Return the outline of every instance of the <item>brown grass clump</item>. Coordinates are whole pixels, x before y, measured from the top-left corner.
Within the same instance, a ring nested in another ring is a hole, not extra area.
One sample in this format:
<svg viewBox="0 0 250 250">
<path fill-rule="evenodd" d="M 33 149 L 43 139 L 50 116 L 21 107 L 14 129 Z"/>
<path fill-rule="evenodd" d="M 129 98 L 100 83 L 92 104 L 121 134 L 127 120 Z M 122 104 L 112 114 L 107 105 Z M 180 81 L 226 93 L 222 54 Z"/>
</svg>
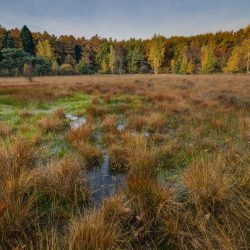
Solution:
<svg viewBox="0 0 250 250">
<path fill-rule="evenodd" d="M 88 116 L 93 117 L 103 117 L 107 112 L 107 110 L 105 108 L 97 106 L 98 105 L 93 105 L 87 108 L 87 112 Z"/>
<path fill-rule="evenodd" d="M 130 167 L 132 171 L 139 172 L 144 172 L 152 174 L 154 174 L 157 165 L 156 164 L 157 160 L 156 162 L 157 153 L 156 148 L 151 148 L 149 147 L 147 137 L 146 139 L 144 135 L 137 134 L 139 135 L 125 135 L 125 147 L 127 147 L 129 158 L 128 157 L 129 167 Z"/>
<path fill-rule="evenodd" d="M 250 119 L 249 117 L 245 117 L 240 119 L 239 117 L 239 125 L 238 125 L 240 133 L 243 139 L 247 140 L 250 144 Z"/>
<path fill-rule="evenodd" d="M 45 117 L 38 121 L 37 125 L 42 131 L 46 133 L 50 132 L 54 132 L 62 130 L 65 126 L 64 121 L 57 117 L 53 116 L 49 117 Z"/>
<path fill-rule="evenodd" d="M 72 222 L 71 226 L 68 240 L 69 244 L 69 249 L 84 249 L 88 250 L 97 249 L 101 250 L 116 249 L 126 249 L 126 240 L 118 224 L 112 221 L 112 216 L 107 223 L 105 220 L 102 211 L 95 211 L 91 212 L 85 214 L 82 218 L 78 218 Z"/>
<path fill-rule="evenodd" d="M 102 137 L 102 142 L 107 146 L 109 146 L 115 143 L 118 143 L 120 139 L 120 137 L 118 133 L 117 132 L 117 131 L 109 133 L 104 133 Z"/>
<path fill-rule="evenodd" d="M 157 132 L 163 131 L 166 126 L 166 120 L 164 116 L 162 114 L 158 113 L 150 113 L 145 119 L 147 126 L 147 130 L 150 132 Z"/>
<path fill-rule="evenodd" d="M 94 166 L 100 165 L 103 159 L 103 154 L 101 150 L 100 150 L 91 143 L 93 135 L 93 130 L 92 125 L 90 120 L 79 128 L 73 129 L 68 132 L 67 137 L 69 141 L 73 146 L 80 154 L 83 158 L 87 167 L 90 168 Z"/>
<path fill-rule="evenodd" d="M 24 111 L 19 112 L 19 116 L 22 118 L 29 118 L 33 116 L 33 113 L 32 112 L 27 110 L 22 110 Z"/>
<path fill-rule="evenodd" d="M 0 166 L 5 172 L 12 168 L 7 166 L 11 166 L 18 167 L 26 166 L 31 168 L 33 166 L 34 160 L 34 149 L 32 144 L 28 142 L 23 138 L 21 137 L 16 137 L 18 138 L 14 138 L 11 144 L 7 144 L 4 148 L 3 145 L 0 149 L 0 156 L 1 160 L 0 162 Z"/>
<path fill-rule="evenodd" d="M 88 122 L 79 127 L 75 129 L 72 129 L 68 132 L 67 137 L 67 138 L 72 145 L 76 147 L 77 147 L 79 143 L 83 142 L 83 143 L 91 141 L 91 140 L 93 129 L 90 121 L 88 121 Z"/>
<path fill-rule="evenodd" d="M 13 247 L 15 240 L 22 237 L 31 230 L 38 218 L 36 213 L 33 211 L 35 204 L 35 192 L 34 192 L 32 179 L 29 174 L 30 168 L 32 165 L 32 161 L 33 153 L 32 146 L 20 138 L 14 140 L 13 144 L 10 146 L 0 148 L 0 209 L 0 241 L 4 246 Z"/>
<path fill-rule="evenodd" d="M 111 115 L 104 117 L 104 118 L 101 124 L 102 130 L 105 132 L 116 132 L 117 130 L 117 117 L 113 115 Z"/>
<path fill-rule="evenodd" d="M 207 206 L 210 206 L 213 211 L 216 207 L 218 205 L 227 199 L 233 186 L 232 177 L 229 175 L 225 174 L 225 170 L 223 166 L 220 161 L 214 162 L 212 161 L 209 165 L 199 164 L 194 165 L 186 171 L 184 177 L 184 181 L 188 189 L 191 193 L 194 200 L 198 202 Z"/>
<path fill-rule="evenodd" d="M 146 126 L 146 122 L 144 117 L 143 116 L 131 115 L 128 119 L 128 128 L 134 130 L 138 131 L 142 131 Z"/>
<path fill-rule="evenodd" d="M 245 173 L 237 174 L 239 169 L 233 169 L 225 165 L 221 157 L 217 158 L 193 165 L 184 173 L 184 180 L 187 190 L 183 190 L 183 196 L 180 196 L 181 200 L 181 206 L 172 212 L 171 217 L 168 210 L 162 218 L 166 238 L 170 238 L 170 246 L 180 249 L 232 249 L 247 248 L 247 232 L 246 230 L 249 218 L 249 204 L 247 196 L 250 186 L 245 184 L 249 181 L 248 169 Z"/>
<path fill-rule="evenodd" d="M 127 170 L 128 168 L 129 160 L 129 153 L 127 148 L 123 147 L 120 145 L 116 144 L 112 144 L 109 148 L 109 152 L 110 158 L 111 168 L 115 170 Z"/>
<path fill-rule="evenodd" d="M 76 203 L 83 202 L 87 201 L 89 197 L 89 193 L 87 181 L 85 176 L 83 170 L 78 161 L 71 157 L 65 157 L 57 162 L 53 162 L 48 166 L 44 170 L 44 168 L 34 171 L 33 175 L 36 180 L 36 184 L 37 190 L 45 196 L 56 197 L 68 202 L 72 203 Z"/>
<path fill-rule="evenodd" d="M 61 108 L 57 109 L 54 113 L 54 116 L 60 119 L 64 119 L 65 117 L 65 112 L 63 108 Z"/>
<path fill-rule="evenodd" d="M 80 153 L 84 160 L 87 167 L 90 168 L 95 166 L 99 166 L 102 162 L 103 158 L 103 154 L 101 150 L 89 143 L 79 143 L 77 147 L 78 152 Z"/>
<path fill-rule="evenodd" d="M 5 123 L 1 122 L 0 123 L 0 137 L 5 137 L 9 135 L 11 131 L 10 127 Z"/>
</svg>

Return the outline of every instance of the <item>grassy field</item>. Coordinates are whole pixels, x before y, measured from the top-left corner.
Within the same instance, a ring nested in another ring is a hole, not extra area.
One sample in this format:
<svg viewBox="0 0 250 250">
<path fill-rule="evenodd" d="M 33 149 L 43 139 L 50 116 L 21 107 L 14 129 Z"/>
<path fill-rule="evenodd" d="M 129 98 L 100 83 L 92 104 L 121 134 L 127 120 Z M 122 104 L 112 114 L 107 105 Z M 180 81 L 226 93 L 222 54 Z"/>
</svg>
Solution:
<svg viewBox="0 0 250 250">
<path fill-rule="evenodd" d="M 89 250 L 126 249 L 243 249 L 249 248 L 250 189 L 250 76 L 244 75 L 177 76 L 171 75 L 126 75 L 128 76 L 52 77 L 35 78 L 30 82 L 24 78 L 0 78 L 0 249 L 85 249 Z"/>
</svg>

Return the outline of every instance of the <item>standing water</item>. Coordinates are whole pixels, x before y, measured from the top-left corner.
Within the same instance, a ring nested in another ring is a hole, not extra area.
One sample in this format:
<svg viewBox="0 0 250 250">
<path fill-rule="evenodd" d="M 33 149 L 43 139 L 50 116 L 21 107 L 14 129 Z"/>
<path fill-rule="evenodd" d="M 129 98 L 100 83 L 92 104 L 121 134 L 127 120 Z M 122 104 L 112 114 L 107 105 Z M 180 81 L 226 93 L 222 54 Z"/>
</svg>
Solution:
<svg viewBox="0 0 250 250">
<path fill-rule="evenodd" d="M 91 189 L 92 193 L 92 198 L 95 205 L 99 206 L 105 198 L 107 198 L 113 195 L 117 189 L 123 185 L 124 183 L 125 175 L 123 174 L 117 174 L 113 173 L 110 169 L 110 163 L 109 154 L 105 153 L 102 165 L 98 167 L 94 167 L 93 169 L 87 171 L 87 176 L 90 182 Z M 65 114 L 66 118 L 70 121 L 70 125 L 71 129 L 75 129 L 85 124 L 87 120 L 83 117 L 78 117 L 71 114 Z M 121 126 L 121 131 L 123 128 L 123 126 Z"/>
<path fill-rule="evenodd" d="M 113 195 L 118 188 L 123 186 L 125 177 L 125 175 L 121 174 L 115 174 L 110 171 L 110 163 L 109 156 L 107 153 L 105 156 L 104 154 L 104 159 L 102 164 L 100 167 L 92 168 L 94 169 L 87 171 L 87 175 L 90 181 L 92 192 L 92 196 L 93 200 L 96 205 L 100 205 L 102 203 L 103 199 L 107 198 Z"/>
<path fill-rule="evenodd" d="M 83 117 L 73 116 L 75 115 L 70 114 L 66 114 L 65 117 L 70 121 L 70 125 L 71 129 L 75 129 L 86 123 L 87 120 Z"/>
</svg>

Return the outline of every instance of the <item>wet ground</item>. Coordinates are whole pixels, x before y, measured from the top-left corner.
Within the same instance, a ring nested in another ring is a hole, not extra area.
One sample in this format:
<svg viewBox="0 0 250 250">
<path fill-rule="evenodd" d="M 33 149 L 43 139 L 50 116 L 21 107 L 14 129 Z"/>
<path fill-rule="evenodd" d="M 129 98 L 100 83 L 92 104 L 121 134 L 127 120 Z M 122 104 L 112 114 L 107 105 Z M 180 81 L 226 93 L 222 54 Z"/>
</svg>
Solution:
<svg viewBox="0 0 250 250">
<path fill-rule="evenodd" d="M 104 151 L 104 158 L 101 166 L 94 167 L 93 169 L 87 171 L 87 176 L 89 180 L 91 189 L 92 196 L 92 200 L 95 206 L 99 206 L 105 198 L 112 196 L 120 187 L 124 186 L 125 175 L 120 173 L 115 173 L 111 171 L 109 155 Z M 75 129 L 81 126 L 87 122 L 86 118 L 82 117 L 78 117 L 71 114 L 65 114 L 66 118 L 69 120 L 71 129 Z M 117 128 L 119 130 L 123 130 L 125 126 L 122 122 Z"/>
</svg>

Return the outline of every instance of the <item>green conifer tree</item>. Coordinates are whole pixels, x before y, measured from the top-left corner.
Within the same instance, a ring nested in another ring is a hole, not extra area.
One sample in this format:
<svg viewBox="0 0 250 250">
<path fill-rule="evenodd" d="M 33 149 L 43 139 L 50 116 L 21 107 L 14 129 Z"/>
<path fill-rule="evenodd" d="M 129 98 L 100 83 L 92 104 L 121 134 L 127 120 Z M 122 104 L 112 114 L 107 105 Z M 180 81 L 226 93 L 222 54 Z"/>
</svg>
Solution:
<svg viewBox="0 0 250 250">
<path fill-rule="evenodd" d="M 26 25 L 25 24 L 21 30 L 20 36 L 22 43 L 23 48 L 25 52 L 29 53 L 30 55 L 35 56 L 35 47 L 32 35 L 30 31 Z"/>
</svg>

